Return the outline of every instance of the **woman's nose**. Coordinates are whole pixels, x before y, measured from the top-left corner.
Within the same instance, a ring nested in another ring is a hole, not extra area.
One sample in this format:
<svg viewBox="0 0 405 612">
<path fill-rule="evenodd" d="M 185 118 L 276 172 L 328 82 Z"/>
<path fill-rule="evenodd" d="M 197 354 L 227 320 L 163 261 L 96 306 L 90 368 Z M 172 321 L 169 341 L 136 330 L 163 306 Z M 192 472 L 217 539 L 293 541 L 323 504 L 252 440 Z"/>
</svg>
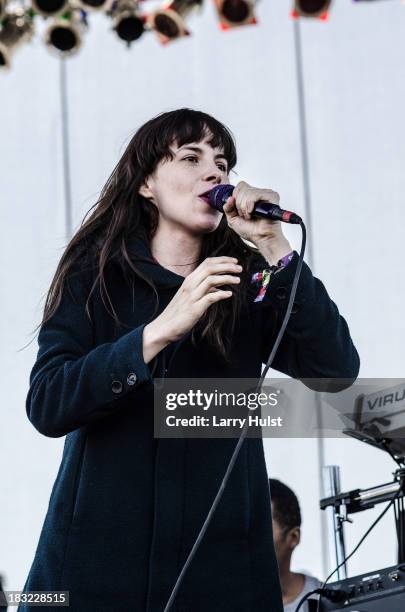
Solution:
<svg viewBox="0 0 405 612">
<path fill-rule="evenodd" d="M 213 169 L 208 172 L 207 173 L 205 177 L 205 181 L 210 182 L 216 184 L 220 184 L 222 175 L 221 176 L 221 172 L 218 168 L 215 170 Z"/>
</svg>

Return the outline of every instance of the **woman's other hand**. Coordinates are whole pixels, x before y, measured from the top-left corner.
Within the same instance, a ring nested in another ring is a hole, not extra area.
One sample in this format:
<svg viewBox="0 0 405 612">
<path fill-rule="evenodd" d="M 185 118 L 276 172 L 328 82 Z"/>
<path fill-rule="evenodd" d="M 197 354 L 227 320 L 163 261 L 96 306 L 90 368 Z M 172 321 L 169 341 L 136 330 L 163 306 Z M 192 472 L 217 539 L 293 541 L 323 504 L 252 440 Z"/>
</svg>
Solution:
<svg viewBox="0 0 405 612">
<path fill-rule="evenodd" d="M 162 313 L 144 328 L 143 337 L 144 358 L 146 364 L 161 350 L 170 343 L 178 340 L 186 333 L 191 330 L 211 305 L 221 300 L 230 298 L 233 291 L 222 289 L 223 285 L 236 285 L 240 283 L 239 274 L 243 271 L 236 258 L 224 256 L 207 258 L 191 273 L 187 276 L 179 289 Z"/>
</svg>

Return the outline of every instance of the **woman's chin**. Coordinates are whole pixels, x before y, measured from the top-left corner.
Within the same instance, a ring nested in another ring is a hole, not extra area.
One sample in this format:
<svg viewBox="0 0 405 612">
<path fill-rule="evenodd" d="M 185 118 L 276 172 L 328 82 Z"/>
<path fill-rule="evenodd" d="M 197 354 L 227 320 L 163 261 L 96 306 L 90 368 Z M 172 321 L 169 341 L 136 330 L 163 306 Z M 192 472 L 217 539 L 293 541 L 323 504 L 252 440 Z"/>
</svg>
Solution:
<svg viewBox="0 0 405 612">
<path fill-rule="evenodd" d="M 220 223 L 222 215 L 203 215 L 195 220 L 194 226 L 194 230 L 198 233 L 210 233 L 216 230 Z"/>
<path fill-rule="evenodd" d="M 177 218 L 177 223 L 180 224 L 193 234 L 198 235 L 210 233 L 217 229 L 221 221 L 223 214 L 216 210 L 210 208 L 202 210 L 195 210 L 190 212 L 181 219 Z"/>
</svg>

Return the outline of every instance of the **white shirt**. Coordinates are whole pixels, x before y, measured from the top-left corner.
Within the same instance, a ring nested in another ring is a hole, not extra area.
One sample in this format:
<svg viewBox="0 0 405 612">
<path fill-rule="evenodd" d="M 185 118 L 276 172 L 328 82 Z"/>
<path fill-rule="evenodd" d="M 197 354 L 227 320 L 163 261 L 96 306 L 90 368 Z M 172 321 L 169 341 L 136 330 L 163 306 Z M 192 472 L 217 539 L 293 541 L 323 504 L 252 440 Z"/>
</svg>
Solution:
<svg viewBox="0 0 405 612">
<path fill-rule="evenodd" d="M 303 588 L 301 592 L 293 602 L 284 605 L 284 612 L 295 612 L 297 606 L 304 595 L 309 592 L 321 586 L 320 581 L 315 577 L 303 574 L 305 579 Z M 306 601 L 300 608 L 299 612 L 308 612 L 308 605 Z M 313 595 L 312 597 L 316 598 L 318 595 Z"/>
</svg>

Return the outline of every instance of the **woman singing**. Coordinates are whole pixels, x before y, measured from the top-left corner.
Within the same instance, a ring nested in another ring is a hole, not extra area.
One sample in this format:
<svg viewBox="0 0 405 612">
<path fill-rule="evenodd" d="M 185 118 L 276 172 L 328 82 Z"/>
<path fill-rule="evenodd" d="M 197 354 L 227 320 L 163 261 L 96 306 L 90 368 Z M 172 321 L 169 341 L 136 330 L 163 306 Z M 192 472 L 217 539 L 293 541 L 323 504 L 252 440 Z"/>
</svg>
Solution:
<svg viewBox="0 0 405 612">
<path fill-rule="evenodd" d="M 226 127 L 205 113 L 184 109 L 162 114 L 146 123 L 135 134 L 102 191 L 99 200 L 66 247 L 49 290 L 39 334 L 39 353 L 31 374 L 26 407 L 29 420 L 44 436 L 66 436 L 64 451 L 35 556 L 24 590 L 68 591 L 73 612 L 162 612 L 215 496 L 237 440 L 233 439 L 155 439 L 153 433 L 153 390 L 155 377 L 200 378 L 259 378 L 281 323 L 298 260 L 278 222 L 252 217 L 253 204 L 261 198 L 278 204 L 278 193 L 239 182 L 222 213 L 208 206 L 206 193 L 217 184 L 229 182 L 229 173 L 236 163 L 235 143 Z M 182 582 L 174 608 L 178 612 L 283 612 L 272 534 L 270 502 L 262 439 L 245 439 L 232 474 L 205 536 Z M 294 378 L 356 378 L 360 363 L 346 324 L 323 286 L 304 263 L 294 309 L 272 367 Z"/>
</svg>

